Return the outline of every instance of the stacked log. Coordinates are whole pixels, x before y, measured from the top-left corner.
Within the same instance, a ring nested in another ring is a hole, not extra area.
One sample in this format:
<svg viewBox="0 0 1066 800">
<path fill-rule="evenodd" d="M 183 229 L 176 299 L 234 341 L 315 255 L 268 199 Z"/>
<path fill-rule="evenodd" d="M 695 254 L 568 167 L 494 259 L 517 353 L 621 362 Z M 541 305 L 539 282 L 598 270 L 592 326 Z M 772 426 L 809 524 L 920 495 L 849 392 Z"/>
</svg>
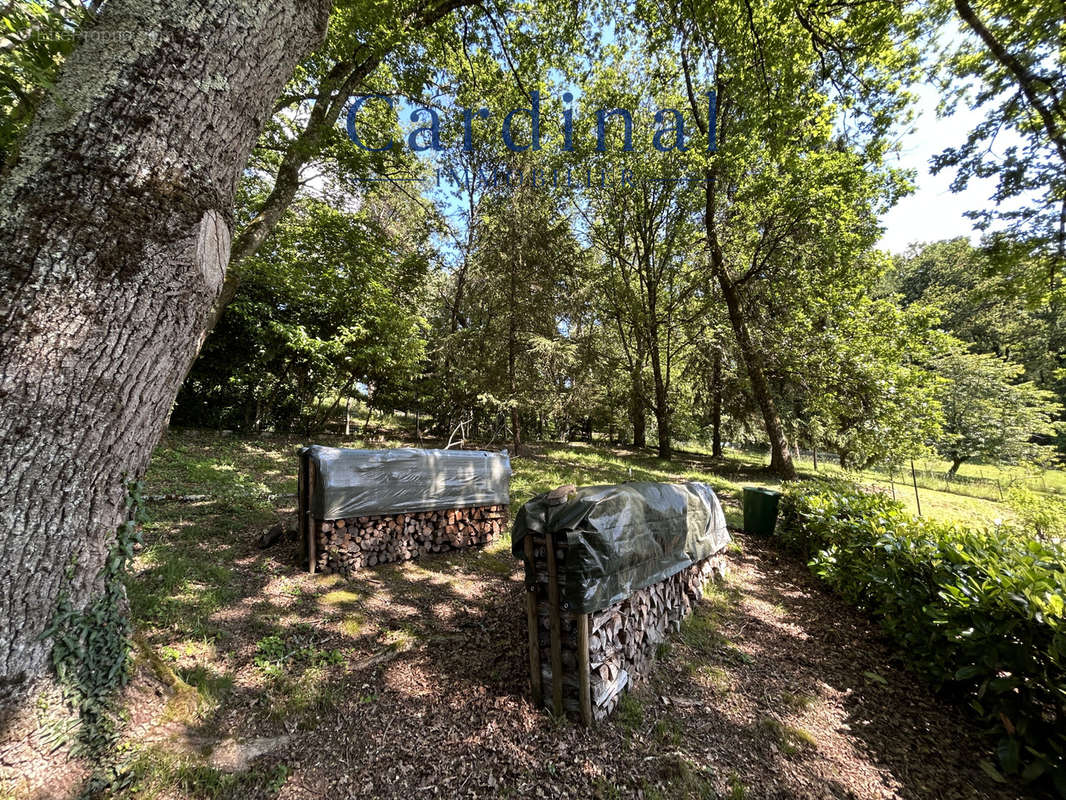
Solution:
<svg viewBox="0 0 1066 800">
<path fill-rule="evenodd" d="M 718 553 L 692 565 L 664 580 L 636 590 L 624 599 L 606 608 L 588 614 L 588 661 L 592 719 L 601 721 L 615 709 L 624 690 L 645 675 L 661 644 L 680 629 L 682 621 L 702 599 L 704 586 L 713 578 L 723 578 L 726 572 L 725 554 Z M 544 541 L 537 540 L 533 549 L 537 586 L 537 609 L 539 657 L 544 706 L 552 708 L 552 664 L 550 648 L 550 608 L 548 600 L 548 574 Z M 562 682 L 564 707 L 567 711 L 580 712 L 578 616 L 564 609 L 560 613 Z M 557 563 L 564 563 L 566 554 L 565 543 L 556 546 Z"/>
<path fill-rule="evenodd" d="M 380 564 L 412 559 L 428 554 L 490 543 L 503 531 L 507 521 L 507 507 L 502 504 L 464 508 L 436 510 L 377 516 L 362 516 L 349 519 L 315 520 L 316 551 L 316 565 L 318 572 L 347 574 Z"/>
</svg>

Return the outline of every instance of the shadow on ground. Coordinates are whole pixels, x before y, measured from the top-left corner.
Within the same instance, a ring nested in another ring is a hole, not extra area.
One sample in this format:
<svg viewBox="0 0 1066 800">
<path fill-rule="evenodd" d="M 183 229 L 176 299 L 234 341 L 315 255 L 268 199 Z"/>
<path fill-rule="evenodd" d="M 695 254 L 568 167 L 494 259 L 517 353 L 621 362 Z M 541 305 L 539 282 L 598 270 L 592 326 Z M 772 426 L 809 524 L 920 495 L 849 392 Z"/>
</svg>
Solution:
<svg viewBox="0 0 1066 800">
<path fill-rule="evenodd" d="M 1008 798 L 1019 794 L 993 783 L 978 764 L 989 755 L 961 710 L 939 701 L 897 661 L 867 621 L 818 587 L 803 565 L 763 541 L 741 536 L 729 584 L 712 590 L 645 682 L 634 691 L 611 720 L 591 730 L 552 719 L 528 702 L 522 579 L 504 544 L 371 569 L 352 579 L 302 573 L 293 541 L 263 552 L 255 547 L 258 532 L 276 517 L 268 506 L 223 500 L 192 504 L 158 504 L 130 589 L 135 624 L 165 663 L 196 690 L 194 701 L 181 703 L 142 673 L 130 694 L 131 775 L 140 797 L 237 798 L 489 797 L 672 798 Z M 630 466 L 636 478 L 662 479 L 679 471 L 722 474 L 725 484 L 762 473 L 727 472 L 705 457 L 683 453 L 675 463 L 623 452 L 563 457 L 549 450 L 515 465 L 522 492 L 574 474 L 584 483 L 617 481 Z M 282 490 L 291 478 L 282 470 L 265 489 Z"/>
</svg>

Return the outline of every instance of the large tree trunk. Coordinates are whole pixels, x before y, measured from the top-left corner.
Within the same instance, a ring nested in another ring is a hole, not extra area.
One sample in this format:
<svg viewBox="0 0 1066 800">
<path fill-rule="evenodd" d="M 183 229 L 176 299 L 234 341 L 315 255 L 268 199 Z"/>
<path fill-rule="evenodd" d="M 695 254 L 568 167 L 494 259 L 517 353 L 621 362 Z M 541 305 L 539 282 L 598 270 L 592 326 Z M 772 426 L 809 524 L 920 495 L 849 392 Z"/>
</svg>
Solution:
<svg viewBox="0 0 1066 800">
<path fill-rule="evenodd" d="M 113 0 L 105 6 L 94 32 L 69 57 L 55 91 L 22 143 L 20 157 L 0 190 L 0 458 L 5 468 L 0 491 L 0 713 L 13 711 L 45 669 L 51 642 L 40 639 L 62 590 L 80 607 L 100 588 L 103 559 L 124 515 L 124 482 L 142 475 L 225 277 L 231 240 L 232 212 L 236 181 L 273 102 L 299 59 L 324 36 L 330 0 L 195 0 Z"/>
</svg>

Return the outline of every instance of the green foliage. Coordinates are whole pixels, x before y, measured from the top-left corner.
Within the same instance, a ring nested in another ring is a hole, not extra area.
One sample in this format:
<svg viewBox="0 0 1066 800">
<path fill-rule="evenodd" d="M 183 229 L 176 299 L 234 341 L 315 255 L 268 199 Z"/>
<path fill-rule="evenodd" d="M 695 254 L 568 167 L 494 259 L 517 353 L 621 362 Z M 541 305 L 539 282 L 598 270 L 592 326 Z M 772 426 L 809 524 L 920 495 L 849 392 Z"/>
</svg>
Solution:
<svg viewBox="0 0 1066 800">
<path fill-rule="evenodd" d="M 944 435 L 937 443 L 938 451 L 952 462 L 952 475 L 964 461 L 977 458 L 1010 463 L 1045 460 L 1051 458 L 1051 448 L 1034 441 L 1034 437 L 1043 436 L 1047 440 L 1057 432 L 1052 420 L 1061 410 L 1051 394 L 1029 382 L 1017 382 L 1023 370 L 1021 366 L 987 353 L 973 353 L 950 337 L 945 337 L 945 345 L 933 361 L 933 367 L 943 381 L 939 399 L 944 412 Z"/>
<path fill-rule="evenodd" d="M 1039 494 L 1023 487 L 1015 487 L 1010 489 L 1007 496 L 1007 504 L 1015 514 L 1023 530 L 1030 532 L 1039 539 L 1066 541 L 1066 499 L 1046 494 Z"/>
<path fill-rule="evenodd" d="M 303 427 L 319 429 L 341 398 L 360 394 L 360 386 L 370 395 L 409 380 L 421 360 L 425 337 L 420 305 L 430 261 L 425 249 L 426 219 L 403 197 L 385 192 L 364 199 L 360 213 L 347 213 L 319 200 L 307 200 L 289 212 L 266 247 L 242 265 L 242 285 L 214 334 L 209 339 L 182 390 L 173 417 L 175 423 L 250 429 Z"/>
<path fill-rule="evenodd" d="M 993 355 L 1024 367 L 1024 380 L 1044 390 L 1055 392 L 1060 403 L 1066 398 L 1066 385 L 1059 371 L 1062 363 L 1062 316 L 1048 304 L 1046 277 L 1026 275 L 1034 268 L 1032 256 L 1017 252 L 1007 259 L 990 247 L 976 247 L 963 237 L 912 247 L 896 260 L 885 280 L 884 290 L 896 294 L 907 309 L 930 309 L 939 316 L 939 328 L 970 344 L 975 352 Z"/>
<path fill-rule="evenodd" d="M 790 387 L 782 399 L 781 407 L 791 412 L 797 440 L 836 452 L 843 468 L 863 467 L 874 463 L 896 464 L 925 450 L 925 443 L 936 438 L 941 430 L 941 407 L 937 396 L 938 380 L 923 364 L 931 349 L 931 315 L 920 309 L 902 309 L 888 301 L 871 299 L 863 288 L 878 272 L 872 264 L 869 273 L 838 279 L 832 286 L 798 297 L 779 334 L 783 344 L 774 354 L 778 372 Z"/>
<path fill-rule="evenodd" d="M 80 29 L 91 19 L 90 10 L 77 0 L 56 0 L 46 3 L 29 0 L 14 0 L 6 3 L 0 16 L 0 168 L 14 159 L 20 137 L 44 98 L 55 82 L 62 62 L 73 49 Z"/>
<path fill-rule="evenodd" d="M 275 633 L 259 640 L 253 662 L 266 676 L 279 677 L 287 673 L 308 667 L 330 666 L 343 663 L 344 655 L 336 649 L 322 650 L 304 642 L 297 636 L 283 637 Z"/>
<path fill-rule="evenodd" d="M 950 18 L 961 30 L 937 66 L 945 90 L 943 106 L 951 111 L 960 103 L 981 111 L 979 123 L 970 131 L 965 141 L 933 158 L 933 171 L 954 169 L 953 190 L 964 190 L 972 180 L 992 178 L 996 181 L 992 202 L 971 214 L 984 229 L 999 221 L 993 242 L 1013 256 L 1026 252 L 1036 259 L 1009 258 L 1017 265 L 1019 261 L 1037 261 L 1038 271 L 1028 277 L 1052 292 L 1062 280 L 1064 231 L 1059 217 L 1066 194 L 1066 109 L 1063 100 L 1066 53 L 1062 46 L 1062 10 L 1049 3 L 1031 3 L 1024 0 L 983 0 L 979 3 L 938 1 L 929 3 L 926 10 L 941 22 Z"/>
<path fill-rule="evenodd" d="M 998 756 L 1003 770 L 1027 780 L 1047 780 L 1066 793 L 1066 550 L 1061 543 L 1041 542 L 1016 529 L 971 530 L 915 518 L 904 512 L 901 505 L 880 494 L 863 492 L 845 484 L 794 483 L 783 497 L 779 535 L 786 545 L 810 558 L 811 570 L 842 596 L 877 620 L 914 666 L 936 685 L 966 697 L 989 731 L 999 735 Z"/>
</svg>

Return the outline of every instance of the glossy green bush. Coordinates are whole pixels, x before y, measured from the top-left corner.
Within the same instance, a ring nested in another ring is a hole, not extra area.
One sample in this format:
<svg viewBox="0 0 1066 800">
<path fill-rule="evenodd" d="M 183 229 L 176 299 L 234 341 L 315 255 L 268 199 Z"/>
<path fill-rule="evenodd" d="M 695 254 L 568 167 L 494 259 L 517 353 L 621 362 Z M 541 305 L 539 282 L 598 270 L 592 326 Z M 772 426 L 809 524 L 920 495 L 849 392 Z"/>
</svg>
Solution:
<svg viewBox="0 0 1066 800">
<path fill-rule="evenodd" d="M 1024 531 L 1005 527 L 992 530 L 971 530 L 915 518 L 889 498 L 840 483 L 803 483 L 793 485 L 783 497 L 778 535 L 787 546 L 808 558 L 812 570 L 839 594 L 877 620 L 910 661 L 940 689 L 965 696 L 992 733 L 998 736 L 997 756 L 1002 770 L 1028 781 L 1047 781 L 1066 797 L 1066 551 L 1061 542 L 1038 541 Z"/>
</svg>

